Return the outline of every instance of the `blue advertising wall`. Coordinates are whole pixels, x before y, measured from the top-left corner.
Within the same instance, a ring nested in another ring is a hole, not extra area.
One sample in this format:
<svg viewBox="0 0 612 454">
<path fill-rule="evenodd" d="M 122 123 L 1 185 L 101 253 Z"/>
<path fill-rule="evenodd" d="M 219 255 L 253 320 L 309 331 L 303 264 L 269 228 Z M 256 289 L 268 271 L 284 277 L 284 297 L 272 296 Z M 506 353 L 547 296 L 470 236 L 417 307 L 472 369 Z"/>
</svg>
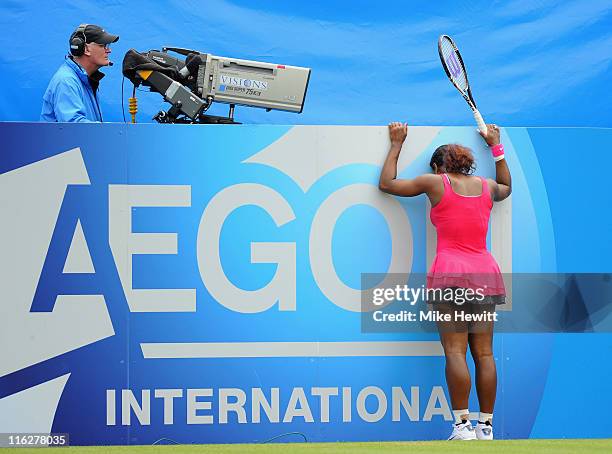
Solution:
<svg viewBox="0 0 612 454">
<path fill-rule="evenodd" d="M 384 127 L 95 125 L 0 123 L 3 142 L 0 164 L 1 246 L 0 369 L 0 425 L 5 432 L 23 431 L 69 433 L 72 444 L 150 444 L 164 437 L 183 443 L 258 442 L 296 431 L 310 441 L 439 439 L 448 436 L 451 416 L 444 380 L 444 359 L 436 334 L 367 334 L 360 330 L 359 289 L 361 273 L 422 272 L 427 268 L 427 219 L 425 198 L 401 199 L 382 194 L 377 188 L 378 174 L 389 144 Z M 593 128 L 504 128 L 503 135 L 514 183 L 508 229 L 504 242 L 512 247 L 496 257 L 511 272 L 610 272 L 610 198 L 605 177 L 578 178 L 576 161 L 597 163 L 612 138 L 609 130 Z M 499 377 L 495 417 L 497 438 L 611 437 L 609 421 L 611 365 L 606 359 L 612 345 L 611 334 L 498 334 L 493 342 Z M 433 148 L 453 140 L 473 147 L 480 175 L 493 176 L 493 161 L 473 127 L 412 127 L 400 161 L 400 177 L 425 173 Z M 300 435 L 286 435 L 278 441 L 301 441 Z M 576 415 L 587 415 L 589 424 L 576 424 Z M 504 214 L 494 211 L 492 230 Z M 474 392 L 469 409 L 479 411 Z"/>
</svg>

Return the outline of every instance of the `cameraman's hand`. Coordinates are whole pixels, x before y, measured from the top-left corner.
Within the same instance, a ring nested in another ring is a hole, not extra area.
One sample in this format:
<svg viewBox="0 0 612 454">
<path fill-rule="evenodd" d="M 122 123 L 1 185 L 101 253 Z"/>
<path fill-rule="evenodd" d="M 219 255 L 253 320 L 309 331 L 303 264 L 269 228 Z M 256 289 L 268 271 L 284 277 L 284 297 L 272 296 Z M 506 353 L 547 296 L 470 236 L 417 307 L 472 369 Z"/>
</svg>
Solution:
<svg viewBox="0 0 612 454">
<path fill-rule="evenodd" d="M 392 146 L 397 146 L 401 147 L 407 136 L 407 129 L 408 127 L 407 123 L 393 122 L 388 125 L 390 140 Z"/>
<path fill-rule="evenodd" d="M 483 134 L 479 129 L 479 133 L 490 147 L 500 144 L 500 130 L 498 126 L 494 124 L 487 124 L 487 133 Z"/>
</svg>

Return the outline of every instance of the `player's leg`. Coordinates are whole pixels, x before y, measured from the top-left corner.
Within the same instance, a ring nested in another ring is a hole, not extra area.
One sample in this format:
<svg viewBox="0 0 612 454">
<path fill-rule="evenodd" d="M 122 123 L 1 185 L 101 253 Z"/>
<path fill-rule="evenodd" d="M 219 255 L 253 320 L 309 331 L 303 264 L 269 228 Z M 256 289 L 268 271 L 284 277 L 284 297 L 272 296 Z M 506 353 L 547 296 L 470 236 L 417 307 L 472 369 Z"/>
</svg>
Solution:
<svg viewBox="0 0 612 454">
<path fill-rule="evenodd" d="M 468 332 L 440 332 L 440 336 L 445 355 L 446 361 L 445 371 L 446 379 L 453 409 L 467 409 L 471 384 L 471 379 L 466 360 L 466 356 L 468 341 Z"/>
<path fill-rule="evenodd" d="M 469 419 L 468 403 L 471 386 L 471 379 L 467 364 L 466 357 L 468 342 L 468 333 L 467 324 L 462 322 L 454 322 L 454 315 L 451 322 L 438 322 L 438 328 L 442 345 L 444 350 L 446 362 L 445 371 L 447 385 L 451 400 L 451 404 L 455 420 L 452 433 L 448 440 L 475 439 L 475 434 Z M 439 305 L 435 308 L 444 313 L 454 314 L 455 308 L 450 305 Z"/>
<path fill-rule="evenodd" d="M 492 416 L 496 397 L 497 381 L 496 365 L 494 360 L 492 344 L 493 336 L 493 321 L 484 321 L 471 326 L 468 340 L 471 354 L 475 364 L 476 386 L 477 394 L 480 408 L 479 421 L 476 427 L 476 434 L 479 439 L 493 439 L 492 422 Z M 482 312 L 484 311 L 489 312 L 494 311 L 494 306 L 483 306 L 476 310 Z"/>
</svg>

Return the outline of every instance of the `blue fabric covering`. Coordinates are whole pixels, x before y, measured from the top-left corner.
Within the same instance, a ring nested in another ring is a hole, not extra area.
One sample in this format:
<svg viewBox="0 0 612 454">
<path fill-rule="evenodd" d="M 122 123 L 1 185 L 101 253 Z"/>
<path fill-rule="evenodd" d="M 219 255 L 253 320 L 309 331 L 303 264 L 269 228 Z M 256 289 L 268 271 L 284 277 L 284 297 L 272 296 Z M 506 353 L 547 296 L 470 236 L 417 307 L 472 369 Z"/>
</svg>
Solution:
<svg viewBox="0 0 612 454">
<path fill-rule="evenodd" d="M 66 57 L 64 62 L 57 71 L 51 80 L 44 94 L 40 120 L 50 122 L 97 122 L 102 121 L 102 116 L 87 74 L 84 69 L 70 58 Z"/>
<path fill-rule="evenodd" d="M 485 121 L 508 126 L 612 126 L 612 91 L 609 87 L 612 40 L 612 2 L 608 0 L 510 0 L 498 3 L 485 0 L 426 2 L 387 1 L 383 5 L 370 0 L 337 0 L 321 2 L 290 2 L 255 0 L 208 0 L 204 2 L 169 1 L 131 2 L 107 0 L 58 0 L 54 2 L 25 0 L 0 2 L 1 53 L 0 58 L 0 121 L 37 121 L 40 115 L 42 96 L 61 58 L 68 50 L 68 38 L 80 23 L 95 23 L 121 38 L 111 46 L 113 67 L 102 69 L 107 74 L 97 94 L 106 122 L 115 122 L 129 120 L 128 101 L 134 87 L 127 80 L 122 88 L 121 60 L 130 47 L 142 52 L 167 46 L 183 47 L 221 56 L 313 68 L 302 115 L 237 106 L 236 119 L 244 123 L 283 124 L 384 125 L 391 121 L 406 121 L 413 125 L 474 125 L 471 111 L 441 69 L 437 48 L 437 37 L 444 32 L 454 38 L 464 57 L 474 98 Z M 159 94 L 138 90 L 138 122 L 150 122 L 153 115 L 169 106 Z M 211 107 L 209 114 L 226 115 L 229 107 L 221 104 Z"/>
</svg>

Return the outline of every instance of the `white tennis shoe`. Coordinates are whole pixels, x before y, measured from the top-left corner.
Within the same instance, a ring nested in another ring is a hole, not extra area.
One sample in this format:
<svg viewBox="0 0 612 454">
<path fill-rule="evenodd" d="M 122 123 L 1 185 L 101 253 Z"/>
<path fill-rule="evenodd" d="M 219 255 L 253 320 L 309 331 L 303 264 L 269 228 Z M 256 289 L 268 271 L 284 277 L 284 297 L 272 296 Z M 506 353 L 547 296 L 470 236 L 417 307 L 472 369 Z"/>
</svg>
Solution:
<svg viewBox="0 0 612 454">
<path fill-rule="evenodd" d="M 479 421 L 476 426 L 475 431 L 476 436 L 478 440 L 493 440 L 493 428 L 491 424 L 487 420 L 487 423 L 483 423 Z"/>
<path fill-rule="evenodd" d="M 476 440 L 476 436 L 475 431 L 470 421 L 467 421 L 462 423 L 453 425 L 453 430 L 448 440 Z"/>
</svg>

